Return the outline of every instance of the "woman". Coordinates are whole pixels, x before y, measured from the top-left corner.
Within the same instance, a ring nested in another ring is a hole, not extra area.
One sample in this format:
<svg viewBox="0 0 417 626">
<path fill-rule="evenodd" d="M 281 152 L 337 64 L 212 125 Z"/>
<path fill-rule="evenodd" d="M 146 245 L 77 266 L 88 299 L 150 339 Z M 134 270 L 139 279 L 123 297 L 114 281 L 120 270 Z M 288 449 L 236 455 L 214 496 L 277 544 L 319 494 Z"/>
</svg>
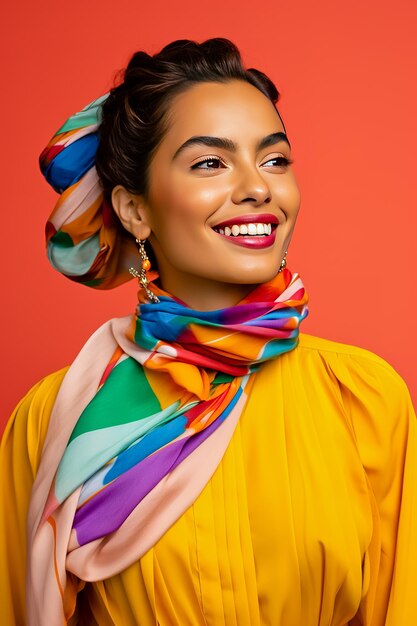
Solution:
<svg viewBox="0 0 417 626">
<path fill-rule="evenodd" d="M 417 437 L 415 419 L 405 384 L 386 362 L 370 352 L 298 333 L 306 311 L 307 296 L 299 276 L 286 268 L 286 256 L 299 208 L 299 193 L 291 164 L 289 139 L 275 105 L 279 95 L 270 80 L 258 70 L 243 68 L 237 48 L 227 40 L 215 39 L 200 43 L 175 41 L 153 57 L 138 51 L 131 60 L 120 85 L 72 118 L 59 130 L 41 156 L 42 170 L 61 197 L 47 226 L 48 254 L 53 266 L 72 279 L 97 288 L 114 287 L 134 274 L 140 282 L 138 315 L 109 321 L 92 336 L 71 367 L 51 375 L 34 387 L 18 406 L 2 441 L 2 474 L 8 477 L 1 520 L 5 559 L 2 574 L 7 624 L 230 625 L 411 625 L 417 612 L 415 563 L 416 557 Z"/>
</svg>

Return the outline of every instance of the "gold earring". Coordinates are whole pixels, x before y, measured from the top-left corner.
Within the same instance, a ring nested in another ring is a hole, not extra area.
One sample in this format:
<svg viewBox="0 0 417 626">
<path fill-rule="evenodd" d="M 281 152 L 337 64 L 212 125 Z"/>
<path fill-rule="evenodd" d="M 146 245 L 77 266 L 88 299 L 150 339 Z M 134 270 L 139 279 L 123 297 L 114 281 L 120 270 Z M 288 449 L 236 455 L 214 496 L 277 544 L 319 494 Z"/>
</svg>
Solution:
<svg viewBox="0 0 417 626">
<path fill-rule="evenodd" d="M 286 260 L 287 252 L 289 251 L 285 251 L 284 256 L 282 260 L 280 265 L 280 269 L 278 270 L 278 274 L 279 273 L 283 271 L 287 264 Z"/>
<path fill-rule="evenodd" d="M 151 264 L 146 252 L 144 245 L 146 240 L 140 240 L 136 239 L 141 259 L 141 268 L 139 273 L 134 267 L 128 268 L 131 275 L 138 279 L 139 282 L 145 291 L 148 298 L 152 303 L 159 303 L 160 301 L 158 297 L 149 289 L 148 285 L 149 281 L 147 275 L 147 271 L 149 271 L 151 267 Z"/>
</svg>

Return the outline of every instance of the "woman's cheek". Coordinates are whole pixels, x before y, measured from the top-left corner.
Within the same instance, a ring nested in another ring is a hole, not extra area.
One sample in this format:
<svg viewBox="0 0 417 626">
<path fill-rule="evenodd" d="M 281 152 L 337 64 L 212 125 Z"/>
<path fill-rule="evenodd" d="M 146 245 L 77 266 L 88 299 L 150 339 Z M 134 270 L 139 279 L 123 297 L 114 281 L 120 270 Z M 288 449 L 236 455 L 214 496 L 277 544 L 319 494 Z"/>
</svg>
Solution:
<svg viewBox="0 0 417 626">
<path fill-rule="evenodd" d="M 215 188 L 211 185 L 207 185 L 207 181 L 198 180 L 200 184 L 196 184 L 183 187 L 183 192 L 181 198 L 177 198 L 177 202 L 181 203 L 183 210 L 183 214 L 204 222 L 209 216 L 219 208 L 219 200 L 224 194 L 219 190 Z"/>
<path fill-rule="evenodd" d="M 298 185 L 295 179 L 291 179 L 281 186 L 276 190 L 276 196 L 278 204 L 282 211 L 286 214 L 287 218 L 296 217 L 300 206 L 301 196 Z"/>
<path fill-rule="evenodd" d="M 300 204 L 301 200 L 301 194 L 299 186 L 294 174 L 290 172 L 289 187 L 288 185 L 289 191 L 289 196 L 288 200 L 292 207 L 297 214 Z"/>
</svg>

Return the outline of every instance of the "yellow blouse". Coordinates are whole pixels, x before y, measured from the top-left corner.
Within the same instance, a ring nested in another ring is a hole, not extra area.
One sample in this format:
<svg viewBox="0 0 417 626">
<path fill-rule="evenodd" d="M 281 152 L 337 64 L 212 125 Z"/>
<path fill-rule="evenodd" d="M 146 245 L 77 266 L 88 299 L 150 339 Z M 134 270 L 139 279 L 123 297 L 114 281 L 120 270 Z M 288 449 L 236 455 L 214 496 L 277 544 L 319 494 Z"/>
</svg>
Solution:
<svg viewBox="0 0 417 626">
<path fill-rule="evenodd" d="M 417 433 L 415 416 L 404 381 L 385 361 L 368 351 L 302 334 L 297 348 L 262 366 L 251 395 L 220 465 L 196 501 L 140 560 L 116 576 L 97 583 L 80 584 L 76 613 L 70 624 L 132 626 L 256 626 L 260 625 L 285 626 L 414 626 L 417 622 Z M 41 380 L 19 404 L 6 429 L 1 446 L 0 565 L 1 624 L 5 626 L 24 625 L 25 523 L 31 488 L 38 466 L 52 406 L 66 369 Z"/>
</svg>

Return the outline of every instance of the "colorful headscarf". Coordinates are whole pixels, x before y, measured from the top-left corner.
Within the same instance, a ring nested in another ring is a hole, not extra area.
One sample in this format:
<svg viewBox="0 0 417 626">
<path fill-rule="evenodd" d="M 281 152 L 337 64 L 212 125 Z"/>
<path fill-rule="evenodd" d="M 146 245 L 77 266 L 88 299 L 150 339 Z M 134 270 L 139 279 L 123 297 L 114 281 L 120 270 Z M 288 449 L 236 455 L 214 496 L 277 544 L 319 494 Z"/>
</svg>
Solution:
<svg viewBox="0 0 417 626">
<path fill-rule="evenodd" d="M 121 225 L 109 204 L 105 201 L 95 166 L 97 149 L 99 140 L 98 131 L 101 120 L 101 106 L 108 96 L 106 93 L 69 118 L 62 127 L 58 130 L 40 155 L 40 168 L 46 179 L 57 192 L 61 194 L 46 226 L 47 257 L 54 268 L 72 280 L 91 287 L 107 289 L 114 287 L 130 279 L 129 269 L 137 257 L 137 252 L 133 239 Z"/>
<path fill-rule="evenodd" d="M 153 284 L 152 289 L 161 301 L 156 304 L 140 303 L 137 315 L 108 322 L 89 340 L 64 378 L 55 405 L 32 495 L 28 520 L 28 624 L 53 626 L 67 622 L 75 608 L 77 583 L 72 574 L 84 581 L 102 580 L 123 570 L 145 553 L 195 500 L 219 464 L 248 398 L 260 365 L 296 347 L 298 341 L 299 325 L 307 314 L 307 296 L 300 277 L 286 269 L 269 282 L 259 286 L 234 307 L 208 312 L 194 311 Z"/>
</svg>

